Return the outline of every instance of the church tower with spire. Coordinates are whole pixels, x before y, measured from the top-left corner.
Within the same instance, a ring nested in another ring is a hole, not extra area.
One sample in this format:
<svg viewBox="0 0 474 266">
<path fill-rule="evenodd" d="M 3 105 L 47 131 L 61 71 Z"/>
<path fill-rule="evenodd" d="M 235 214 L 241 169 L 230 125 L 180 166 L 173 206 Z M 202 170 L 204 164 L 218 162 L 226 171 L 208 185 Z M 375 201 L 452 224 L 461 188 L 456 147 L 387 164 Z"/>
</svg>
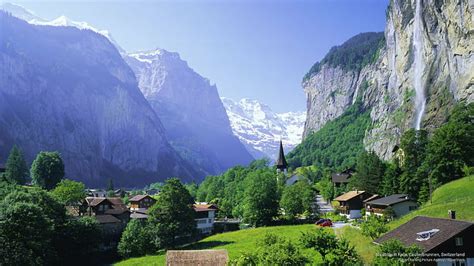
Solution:
<svg viewBox="0 0 474 266">
<path fill-rule="evenodd" d="M 276 162 L 277 171 L 286 173 L 288 165 L 285 157 L 283 147 L 281 139 L 280 142 L 279 154 L 278 158 Z"/>
</svg>

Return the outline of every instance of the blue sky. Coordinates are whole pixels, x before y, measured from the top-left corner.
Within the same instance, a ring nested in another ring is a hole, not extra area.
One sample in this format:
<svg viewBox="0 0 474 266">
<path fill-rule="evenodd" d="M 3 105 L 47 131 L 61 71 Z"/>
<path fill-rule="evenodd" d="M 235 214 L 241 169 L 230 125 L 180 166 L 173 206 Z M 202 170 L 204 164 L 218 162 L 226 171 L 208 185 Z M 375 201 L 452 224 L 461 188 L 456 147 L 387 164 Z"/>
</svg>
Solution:
<svg viewBox="0 0 474 266">
<path fill-rule="evenodd" d="M 127 51 L 148 50 L 159 47 L 171 51 L 179 52 L 182 58 L 197 72 L 217 85 L 220 95 L 236 99 L 244 98 L 253 98 L 267 104 L 276 111 L 303 111 L 306 107 L 306 100 L 301 84 L 302 78 L 315 61 L 321 60 L 330 47 L 341 43 L 357 33 L 371 31 L 383 31 L 385 24 L 385 11 L 389 0 L 320 0 L 252 1 L 248 0 L 232 1 L 127 1 L 108 1 L 11 1 L 34 11 L 38 16 L 50 19 L 63 15 L 78 21 L 86 21 L 98 28 L 109 30 L 118 43 Z"/>
</svg>

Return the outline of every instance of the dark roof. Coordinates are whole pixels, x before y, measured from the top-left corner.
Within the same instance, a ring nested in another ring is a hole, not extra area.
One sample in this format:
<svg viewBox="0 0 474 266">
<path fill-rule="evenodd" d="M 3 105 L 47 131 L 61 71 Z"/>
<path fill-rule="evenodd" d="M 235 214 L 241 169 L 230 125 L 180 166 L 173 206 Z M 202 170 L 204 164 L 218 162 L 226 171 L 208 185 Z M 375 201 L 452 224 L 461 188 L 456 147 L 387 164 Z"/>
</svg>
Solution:
<svg viewBox="0 0 474 266">
<path fill-rule="evenodd" d="M 125 207 L 126 209 L 126 206 L 121 199 L 122 198 L 116 197 L 110 197 L 106 199 L 109 200 L 114 206 L 115 207 Z"/>
<path fill-rule="evenodd" d="M 95 217 L 97 221 L 101 224 L 112 223 L 121 223 L 121 220 L 120 220 L 112 215 L 105 214 L 107 215 L 96 215 Z"/>
<path fill-rule="evenodd" d="M 126 207 L 125 209 L 123 208 L 112 208 L 114 209 L 109 209 L 105 211 L 106 214 L 117 215 L 119 215 L 129 211 Z"/>
<path fill-rule="evenodd" d="M 337 173 L 335 173 L 331 175 L 332 182 L 335 183 L 348 183 L 351 176 L 351 174 Z"/>
<path fill-rule="evenodd" d="M 474 225 L 473 223 L 450 219 L 436 218 L 421 216 L 417 216 L 411 220 L 377 239 L 373 242 L 380 244 L 391 239 L 397 239 L 407 246 L 415 244 L 421 247 L 424 252 L 428 252 L 468 228 Z M 418 233 L 428 231 L 434 229 L 440 230 L 432 235 L 427 240 L 419 241 L 416 239 L 419 237 Z"/>
<path fill-rule="evenodd" d="M 130 216 L 130 218 L 135 219 L 147 219 L 148 217 L 148 215 L 143 213 L 135 212 L 133 212 Z"/>
<path fill-rule="evenodd" d="M 280 142 L 279 154 L 278 158 L 276 162 L 276 165 L 278 169 L 283 169 L 287 168 L 287 162 L 285 157 L 283 147 L 281 139 Z"/>
<path fill-rule="evenodd" d="M 108 202 L 111 203 L 104 197 L 86 197 L 86 201 L 88 205 L 93 207 L 98 205 L 104 202 Z"/>
<path fill-rule="evenodd" d="M 228 254 L 227 250 L 168 250 L 166 254 L 166 265 L 206 265 L 223 266 L 227 265 L 228 261 Z"/>
<path fill-rule="evenodd" d="M 365 202 L 368 204 L 381 205 L 385 206 L 389 206 L 406 201 L 413 200 L 408 195 L 404 194 L 393 194 L 393 195 Z"/>
<path fill-rule="evenodd" d="M 135 202 L 140 201 L 148 197 L 149 198 L 156 201 L 155 199 L 148 195 L 137 195 L 133 197 L 128 201 L 133 202 Z"/>
<path fill-rule="evenodd" d="M 308 181 L 304 176 L 298 175 L 294 174 L 296 175 L 291 176 L 290 178 L 286 180 L 285 184 L 288 186 L 292 185 L 298 181 L 299 181 L 303 180 Z"/>
</svg>

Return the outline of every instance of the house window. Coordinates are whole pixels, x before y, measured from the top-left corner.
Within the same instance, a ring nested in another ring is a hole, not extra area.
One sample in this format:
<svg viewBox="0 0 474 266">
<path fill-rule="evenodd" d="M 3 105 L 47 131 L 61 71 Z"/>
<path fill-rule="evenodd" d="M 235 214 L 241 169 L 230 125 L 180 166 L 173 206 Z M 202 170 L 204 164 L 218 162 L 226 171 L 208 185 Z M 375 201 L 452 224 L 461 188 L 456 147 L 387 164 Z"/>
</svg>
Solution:
<svg viewBox="0 0 474 266">
<path fill-rule="evenodd" d="M 463 246 L 463 238 L 461 237 L 457 237 L 456 236 L 455 241 L 456 246 Z"/>
</svg>

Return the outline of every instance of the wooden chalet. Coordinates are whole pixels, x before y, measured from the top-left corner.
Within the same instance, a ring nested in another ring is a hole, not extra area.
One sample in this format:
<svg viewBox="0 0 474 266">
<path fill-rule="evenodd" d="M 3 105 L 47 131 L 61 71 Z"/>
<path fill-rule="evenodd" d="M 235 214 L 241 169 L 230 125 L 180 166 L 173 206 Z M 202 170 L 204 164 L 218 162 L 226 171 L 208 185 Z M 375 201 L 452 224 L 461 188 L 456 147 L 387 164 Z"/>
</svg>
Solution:
<svg viewBox="0 0 474 266">
<path fill-rule="evenodd" d="M 395 217 L 400 217 L 418 208 L 418 203 L 407 195 L 405 194 L 394 194 L 389 196 L 376 199 L 369 199 L 365 201 L 365 207 L 367 215 L 383 215 L 387 208 L 391 207 L 394 213 Z"/>
<path fill-rule="evenodd" d="M 364 191 L 359 191 L 350 191 L 337 197 L 334 200 L 339 202 L 339 206 L 337 209 L 341 215 L 344 215 L 351 219 L 360 218 L 361 216 L 361 210 L 364 206 L 364 201 L 373 195 L 369 193 Z"/>
<path fill-rule="evenodd" d="M 432 260 L 423 262 L 423 265 L 474 265 L 474 223 L 452 219 L 435 218 L 422 216 L 417 216 L 404 224 L 380 237 L 374 241 L 377 245 L 393 239 L 401 241 L 404 245 L 409 246 L 414 244 L 420 247 L 423 251 L 423 253 L 427 254 L 426 258 Z M 428 255 L 433 254 L 433 256 Z"/>
<path fill-rule="evenodd" d="M 196 226 L 200 233 L 204 234 L 208 234 L 212 233 L 212 232 L 214 225 L 215 218 L 218 210 L 217 206 L 213 204 L 201 203 L 197 203 L 193 205 L 196 214 L 195 215 Z"/>
<path fill-rule="evenodd" d="M 130 204 L 130 210 L 134 211 L 139 210 L 146 210 L 152 206 L 156 201 L 157 200 L 148 195 L 136 195 L 129 200 Z"/>
</svg>

